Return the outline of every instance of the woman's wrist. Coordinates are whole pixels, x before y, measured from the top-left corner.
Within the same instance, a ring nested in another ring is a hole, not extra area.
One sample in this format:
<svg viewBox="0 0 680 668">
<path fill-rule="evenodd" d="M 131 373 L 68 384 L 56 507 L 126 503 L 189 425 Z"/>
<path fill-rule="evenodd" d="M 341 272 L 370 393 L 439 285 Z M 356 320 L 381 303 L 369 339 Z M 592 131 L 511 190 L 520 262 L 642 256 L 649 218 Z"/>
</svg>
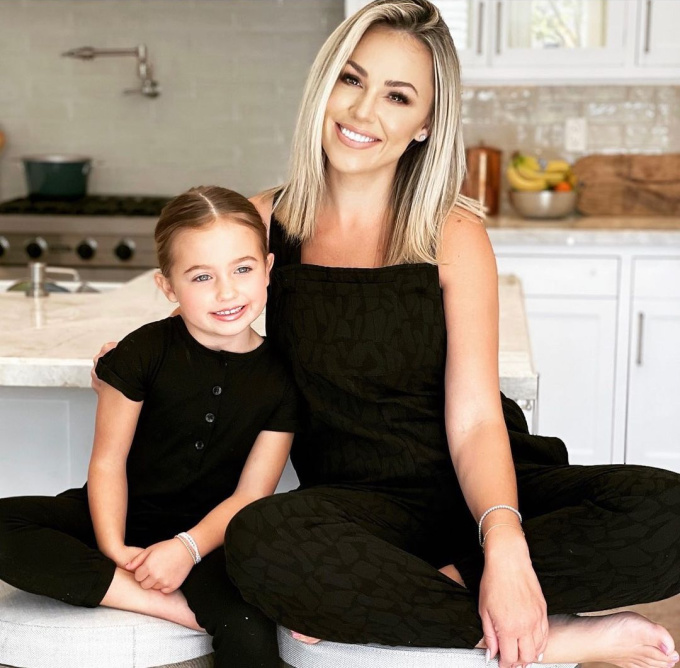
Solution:
<svg viewBox="0 0 680 668">
<path fill-rule="evenodd" d="M 487 529 L 483 543 L 483 548 L 485 557 L 493 557 L 497 554 L 507 558 L 508 551 L 523 552 L 528 553 L 527 543 L 520 523 L 513 524 L 505 523 L 504 524 L 492 525 Z"/>
</svg>

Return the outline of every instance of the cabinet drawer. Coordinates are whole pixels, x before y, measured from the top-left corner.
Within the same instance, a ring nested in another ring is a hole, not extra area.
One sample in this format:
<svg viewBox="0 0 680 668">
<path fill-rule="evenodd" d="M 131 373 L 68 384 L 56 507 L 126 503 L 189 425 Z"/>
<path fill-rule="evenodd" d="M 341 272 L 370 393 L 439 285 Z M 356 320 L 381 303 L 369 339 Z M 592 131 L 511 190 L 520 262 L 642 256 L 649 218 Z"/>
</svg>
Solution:
<svg viewBox="0 0 680 668">
<path fill-rule="evenodd" d="M 500 253 L 496 255 L 499 274 L 514 274 L 520 278 L 525 296 L 567 296 L 590 297 L 616 297 L 618 292 L 619 260 L 611 257 L 580 257 L 507 255 Z"/>
<path fill-rule="evenodd" d="M 634 296 L 653 299 L 680 299 L 680 258 L 658 258 L 654 259 L 634 259 Z"/>
</svg>

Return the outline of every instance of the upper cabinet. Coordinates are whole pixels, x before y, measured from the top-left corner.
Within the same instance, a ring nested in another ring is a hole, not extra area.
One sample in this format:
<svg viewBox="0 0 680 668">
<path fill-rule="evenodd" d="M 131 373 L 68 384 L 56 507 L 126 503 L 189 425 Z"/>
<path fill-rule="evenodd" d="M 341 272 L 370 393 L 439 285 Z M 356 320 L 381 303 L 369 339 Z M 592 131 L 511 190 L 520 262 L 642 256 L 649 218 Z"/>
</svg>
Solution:
<svg viewBox="0 0 680 668">
<path fill-rule="evenodd" d="M 679 0 L 435 0 L 450 29 L 460 57 L 464 82 L 469 84 L 560 83 L 592 83 L 615 82 L 653 83 L 664 82 L 680 83 L 680 41 L 676 38 L 680 27 Z M 347 16 L 366 4 L 368 0 L 344 0 Z"/>
</svg>

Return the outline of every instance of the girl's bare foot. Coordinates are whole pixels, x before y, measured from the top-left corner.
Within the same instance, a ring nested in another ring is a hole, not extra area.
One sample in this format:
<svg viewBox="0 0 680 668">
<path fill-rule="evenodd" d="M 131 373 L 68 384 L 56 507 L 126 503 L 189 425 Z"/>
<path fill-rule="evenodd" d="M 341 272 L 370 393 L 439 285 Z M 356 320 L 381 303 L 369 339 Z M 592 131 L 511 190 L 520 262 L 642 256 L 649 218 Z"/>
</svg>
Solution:
<svg viewBox="0 0 680 668">
<path fill-rule="evenodd" d="M 550 625 L 548 644 L 543 657 L 543 663 L 607 662 L 625 668 L 672 668 L 679 660 L 673 639 L 665 628 L 652 622 L 641 615 L 631 612 L 621 612 L 603 616 L 584 616 L 558 615 L 548 617 Z"/>
<path fill-rule="evenodd" d="M 133 574 L 117 567 L 110 586 L 101 602 L 103 606 L 145 614 L 173 622 L 195 630 L 204 630 L 197 622 L 194 614 L 181 591 L 177 590 L 170 594 L 164 594 L 157 590 L 150 589 L 145 590 L 136 581 Z"/>
</svg>

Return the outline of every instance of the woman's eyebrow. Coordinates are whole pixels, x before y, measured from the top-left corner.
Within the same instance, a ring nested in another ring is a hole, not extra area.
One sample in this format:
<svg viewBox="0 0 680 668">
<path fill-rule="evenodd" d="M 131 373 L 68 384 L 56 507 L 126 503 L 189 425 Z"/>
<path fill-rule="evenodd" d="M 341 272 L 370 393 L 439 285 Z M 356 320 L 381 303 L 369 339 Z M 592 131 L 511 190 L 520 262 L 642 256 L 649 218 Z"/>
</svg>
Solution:
<svg viewBox="0 0 680 668">
<path fill-rule="evenodd" d="M 407 87 L 412 89 L 416 95 L 418 95 L 418 91 L 411 83 L 402 81 L 394 80 L 387 80 L 384 82 L 386 87 Z M 352 60 L 348 60 L 347 63 L 353 67 L 361 76 L 368 77 L 367 71 L 362 67 Z"/>
</svg>

